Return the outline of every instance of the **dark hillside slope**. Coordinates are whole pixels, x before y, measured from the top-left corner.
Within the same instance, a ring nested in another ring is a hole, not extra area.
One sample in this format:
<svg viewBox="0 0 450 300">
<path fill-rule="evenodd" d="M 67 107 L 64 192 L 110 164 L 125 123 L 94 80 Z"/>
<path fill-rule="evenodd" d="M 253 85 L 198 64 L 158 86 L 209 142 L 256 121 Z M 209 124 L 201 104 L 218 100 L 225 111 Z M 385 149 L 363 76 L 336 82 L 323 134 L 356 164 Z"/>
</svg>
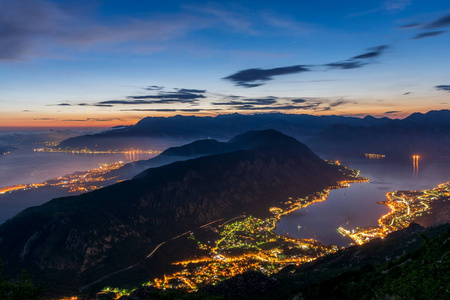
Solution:
<svg viewBox="0 0 450 300">
<path fill-rule="evenodd" d="M 203 140 L 198 140 L 188 144 L 176 147 L 170 147 L 155 157 L 147 160 L 141 160 L 129 163 L 118 169 L 108 173 L 108 177 L 112 178 L 112 180 L 103 182 L 105 186 L 115 183 L 118 180 L 128 180 L 144 170 L 176 162 L 208 155 L 224 153 L 240 150 L 240 145 L 222 142 L 212 139 L 205 139 Z"/>
<path fill-rule="evenodd" d="M 322 160 L 303 144 L 276 131 L 251 132 L 239 142 L 257 145 L 250 149 L 202 157 L 147 170 L 131 180 L 78 196 L 55 199 L 43 205 L 27 209 L 0 227 L 0 258 L 5 262 L 5 272 L 10 275 L 17 275 L 23 267 L 35 276 L 37 280 L 48 282 L 52 293 L 74 291 L 78 288 L 116 270 L 133 264 L 145 257 L 158 244 L 195 227 L 222 218 L 230 218 L 244 213 L 262 216 L 267 214 L 269 207 L 285 202 L 288 197 L 298 197 L 327 187 L 345 178 L 338 166 L 331 165 Z"/>
</svg>

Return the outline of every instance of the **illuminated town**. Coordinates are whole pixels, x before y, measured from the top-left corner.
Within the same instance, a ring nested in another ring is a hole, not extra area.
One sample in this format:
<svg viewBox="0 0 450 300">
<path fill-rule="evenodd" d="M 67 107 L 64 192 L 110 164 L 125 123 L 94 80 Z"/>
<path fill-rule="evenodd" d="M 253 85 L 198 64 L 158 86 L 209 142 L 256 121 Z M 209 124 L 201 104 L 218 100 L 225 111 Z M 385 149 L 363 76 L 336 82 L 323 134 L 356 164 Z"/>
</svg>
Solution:
<svg viewBox="0 0 450 300">
<path fill-rule="evenodd" d="M 29 184 L 17 185 L 0 188 L 0 194 L 22 190 L 26 190 L 43 187 L 47 187 L 49 186 L 61 188 L 71 193 L 82 193 L 98 189 L 104 186 L 104 182 L 114 180 L 116 177 L 108 177 L 107 174 L 112 171 L 121 168 L 125 163 L 121 161 L 109 164 L 103 164 L 95 169 L 82 172 L 76 172 L 72 174 L 47 180 L 46 182 Z"/>
<path fill-rule="evenodd" d="M 205 235 L 203 231 L 191 231 L 188 238 L 196 243 L 199 250 L 203 250 L 204 255 L 185 260 L 174 262 L 173 265 L 178 266 L 180 270 L 170 274 L 166 274 L 161 278 L 156 278 L 143 285 L 150 285 L 161 289 L 174 288 L 180 288 L 189 291 L 194 291 L 205 285 L 213 284 L 249 270 L 256 270 L 268 275 L 277 272 L 286 266 L 292 264 L 297 265 L 314 260 L 324 255 L 338 251 L 340 247 L 333 245 L 325 245 L 313 239 L 299 239 L 275 233 L 276 225 L 282 216 L 317 202 L 325 201 L 331 189 L 343 188 L 354 182 L 368 182 L 367 178 L 359 177 L 359 171 L 348 169 L 344 167 L 344 171 L 354 179 L 340 182 L 334 186 L 304 198 L 295 199 L 289 198 L 282 207 L 270 207 L 271 216 L 264 219 L 244 215 L 206 227 L 209 233 Z M 116 288 L 106 287 L 102 292 L 112 292 L 123 295 L 124 291 Z M 340 164 L 336 162 L 328 162 L 332 164 Z"/>
<path fill-rule="evenodd" d="M 368 159 L 384 159 L 386 156 L 383 154 L 366 153 L 365 153 L 365 157 Z"/>
<path fill-rule="evenodd" d="M 0 195 L 10 192 L 51 186 L 61 188 L 68 191 L 70 193 L 82 193 L 98 189 L 105 186 L 106 181 L 110 184 L 116 182 L 120 182 L 120 180 L 112 181 L 117 177 L 108 176 L 107 174 L 112 171 L 120 168 L 126 164 L 122 161 L 118 161 L 110 164 L 101 164 L 98 168 L 82 172 L 78 172 L 60 177 L 50 179 L 43 183 L 23 184 L 4 187 L 0 187 Z M 162 152 L 161 151 L 155 150 L 137 150 L 133 149 L 124 151 L 115 150 L 99 151 L 93 151 L 88 149 L 74 150 L 55 148 L 38 148 L 33 150 L 36 152 L 59 152 L 77 154 L 124 154 L 127 161 L 136 161 L 142 159 L 142 155 L 149 155 L 153 156 Z M 45 142 L 46 145 L 51 146 L 55 146 L 59 144 L 59 142 Z"/>
<path fill-rule="evenodd" d="M 449 200 L 450 196 L 450 182 L 446 182 L 433 189 L 414 191 L 397 191 L 386 193 L 387 201 L 377 202 L 389 207 L 391 211 L 378 220 L 378 227 L 371 227 L 357 228 L 353 230 L 347 230 L 341 227 L 337 230 L 343 235 L 346 235 L 353 239 L 357 245 L 361 245 L 375 238 L 382 238 L 392 232 L 405 228 L 416 218 L 429 211 L 431 203 L 438 200 L 443 201 Z"/>
<path fill-rule="evenodd" d="M 72 149 L 66 148 L 68 149 L 56 148 L 36 148 L 33 152 L 42 152 L 61 153 L 84 154 L 124 154 L 126 158 L 131 161 L 135 161 L 141 159 L 139 156 L 145 154 L 156 155 L 161 153 L 163 151 L 157 150 L 151 150 L 153 149 L 147 150 L 138 149 L 122 150 L 91 150 L 87 148 L 79 149 Z"/>
</svg>

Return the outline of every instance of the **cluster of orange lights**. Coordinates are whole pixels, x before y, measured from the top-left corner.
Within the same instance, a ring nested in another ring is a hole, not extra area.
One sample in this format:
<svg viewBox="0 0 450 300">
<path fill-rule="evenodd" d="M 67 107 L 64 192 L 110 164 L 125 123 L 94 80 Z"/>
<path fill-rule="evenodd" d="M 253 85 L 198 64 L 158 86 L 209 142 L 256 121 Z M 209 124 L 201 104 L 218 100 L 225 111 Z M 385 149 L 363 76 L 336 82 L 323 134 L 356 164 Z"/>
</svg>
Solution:
<svg viewBox="0 0 450 300">
<path fill-rule="evenodd" d="M 369 159 L 384 159 L 386 156 L 383 154 L 369 153 L 365 153 L 365 157 Z"/>
<path fill-rule="evenodd" d="M 338 229 L 341 234 L 345 236 L 346 235 L 355 241 L 355 243 L 361 245 L 375 238 L 382 238 L 392 232 L 405 228 L 417 217 L 421 216 L 429 210 L 432 202 L 442 198 L 444 200 L 450 196 L 450 182 L 447 183 L 441 184 L 436 188 L 428 190 L 414 191 L 400 191 L 390 192 L 386 194 L 387 200 L 379 203 L 387 206 L 390 208 L 390 212 L 382 216 L 378 221 L 380 227 L 374 227 L 356 228 L 356 230 L 347 230 L 341 227 Z"/>
<path fill-rule="evenodd" d="M 20 190 L 25 188 L 28 186 L 26 185 L 16 185 L 12 186 L 4 187 L 0 188 L 0 194 L 2 194 L 16 190 Z"/>
<path fill-rule="evenodd" d="M 184 288 L 188 290 L 195 290 L 205 284 L 211 284 L 252 269 L 258 270 L 268 275 L 276 272 L 288 264 L 300 264 L 311 261 L 323 255 L 337 251 L 338 247 L 334 245 L 324 245 L 313 239 L 298 239 L 283 235 L 279 235 L 273 232 L 280 217 L 314 203 L 324 201 L 328 196 L 330 189 L 326 189 L 307 197 L 296 199 L 291 198 L 280 207 L 270 207 L 271 216 L 265 220 L 247 216 L 245 219 L 228 224 L 224 223 L 220 234 L 221 238 L 215 241 L 214 245 L 210 245 L 195 239 L 193 235 L 190 237 L 198 243 L 199 249 L 210 250 L 209 255 L 176 262 L 173 264 L 183 267 L 180 271 L 170 274 L 165 274 L 163 278 L 155 278 L 150 284 L 158 288 Z M 353 173 L 352 179 L 340 182 L 333 188 L 342 188 L 353 182 L 364 182 L 368 180 Z M 291 249 L 285 254 L 280 245 L 287 249 Z M 239 249 L 240 254 L 236 255 L 235 251 Z"/>
</svg>

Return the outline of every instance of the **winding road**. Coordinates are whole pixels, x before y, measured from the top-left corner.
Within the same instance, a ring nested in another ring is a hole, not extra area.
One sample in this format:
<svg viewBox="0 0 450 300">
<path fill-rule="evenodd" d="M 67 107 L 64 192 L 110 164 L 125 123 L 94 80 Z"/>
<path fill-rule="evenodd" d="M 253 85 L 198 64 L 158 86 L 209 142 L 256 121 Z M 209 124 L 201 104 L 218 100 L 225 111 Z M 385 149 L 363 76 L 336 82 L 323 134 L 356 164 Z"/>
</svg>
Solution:
<svg viewBox="0 0 450 300">
<path fill-rule="evenodd" d="M 205 227 L 223 220 L 224 219 L 218 219 L 216 220 L 200 226 L 194 229 L 187 231 L 168 240 L 164 241 L 158 245 L 143 259 L 134 264 L 127 267 L 111 273 L 106 275 L 99 279 L 84 286 L 79 289 L 79 292 L 81 292 L 95 284 L 99 283 L 108 278 L 112 276 L 127 270 L 131 269 L 140 264 L 149 258 L 163 245 L 167 242 L 170 241 L 177 239 L 198 229 Z M 240 217 L 237 217 L 227 221 L 228 222 Z"/>
</svg>

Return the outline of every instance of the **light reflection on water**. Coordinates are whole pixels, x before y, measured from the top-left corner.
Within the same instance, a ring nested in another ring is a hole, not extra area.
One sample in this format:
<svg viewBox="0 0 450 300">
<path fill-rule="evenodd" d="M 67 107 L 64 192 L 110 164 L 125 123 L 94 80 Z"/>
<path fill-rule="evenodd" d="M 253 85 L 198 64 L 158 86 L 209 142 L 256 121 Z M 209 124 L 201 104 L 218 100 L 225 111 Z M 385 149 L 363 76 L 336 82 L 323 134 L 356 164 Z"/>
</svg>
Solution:
<svg viewBox="0 0 450 300">
<path fill-rule="evenodd" d="M 19 184 L 41 183 L 49 179 L 70 174 L 77 171 L 84 171 L 97 168 L 101 164 L 108 164 L 119 161 L 128 162 L 136 160 L 148 159 L 157 155 L 154 154 L 135 153 L 131 155 L 126 153 L 114 154 L 91 154 L 77 153 L 51 152 L 33 152 L 32 147 L 22 147 L 24 148 L 11 152 L 10 154 L 0 157 L 0 187 L 9 186 Z"/>
<path fill-rule="evenodd" d="M 98 154 L 76 153 L 54 152 L 34 152 L 32 147 L 22 147 L 21 149 L 14 151 L 7 155 L 0 157 L 0 187 L 9 186 L 20 184 L 41 183 L 53 178 L 73 173 L 77 171 L 86 171 L 98 168 L 100 164 L 108 164 L 120 161 L 127 162 L 148 159 L 157 155 L 135 152 L 116 154 Z M 65 190 L 58 187 L 52 187 L 48 186 L 46 187 L 22 191 L 17 191 L 0 195 L 0 224 L 12 217 L 27 207 L 39 205 L 48 201 L 54 198 L 78 194 L 76 193 L 69 193 Z"/>
<path fill-rule="evenodd" d="M 342 163 L 348 167 L 361 170 L 361 176 L 367 177 L 372 180 L 368 183 L 355 183 L 344 189 L 332 190 L 326 201 L 312 204 L 306 208 L 299 210 L 281 218 L 276 232 L 283 234 L 289 233 L 290 236 L 301 238 L 314 238 L 326 244 L 337 244 L 343 246 L 348 245 L 352 240 L 339 234 L 336 229 L 341 226 L 349 229 L 366 226 L 376 226 L 379 218 L 390 210 L 386 206 L 375 203 L 379 201 L 386 201 L 385 194 L 390 191 L 399 190 L 418 190 L 436 187 L 440 183 L 450 181 L 450 159 L 430 159 L 420 158 L 420 172 L 417 163 L 413 165 L 410 159 L 404 161 L 380 160 L 367 160 L 363 158 L 348 158 L 338 158 Z"/>
</svg>

